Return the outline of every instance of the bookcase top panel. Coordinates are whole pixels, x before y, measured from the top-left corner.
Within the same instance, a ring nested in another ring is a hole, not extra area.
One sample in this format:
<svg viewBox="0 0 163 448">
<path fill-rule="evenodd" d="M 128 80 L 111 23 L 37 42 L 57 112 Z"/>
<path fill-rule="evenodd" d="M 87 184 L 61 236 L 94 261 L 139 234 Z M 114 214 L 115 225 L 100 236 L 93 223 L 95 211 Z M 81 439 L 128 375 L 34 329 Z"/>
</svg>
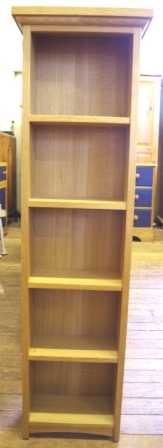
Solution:
<svg viewBox="0 0 163 448">
<path fill-rule="evenodd" d="M 23 25 L 61 25 L 59 26 L 69 25 L 84 26 L 84 25 L 116 27 L 137 27 L 142 29 L 143 36 L 153 16 L 153 10 L 149 9 L 131 8 L 104 8 L 70 7 L 56 7 L 24 6 L 13 6 L 11 10 L 12 14 L 19 28 L 23 33 Z"/>
</svg>

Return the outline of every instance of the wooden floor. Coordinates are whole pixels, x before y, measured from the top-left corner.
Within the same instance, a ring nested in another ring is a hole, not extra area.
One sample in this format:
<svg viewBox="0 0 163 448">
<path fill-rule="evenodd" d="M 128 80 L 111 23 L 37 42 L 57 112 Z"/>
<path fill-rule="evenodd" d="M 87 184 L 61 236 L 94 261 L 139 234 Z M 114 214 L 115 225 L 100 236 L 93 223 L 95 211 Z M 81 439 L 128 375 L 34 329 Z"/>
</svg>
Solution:
<svg viewBox="0 0 163 448">
<path fill-rule="evenodd" d="M 21 435 L 21 327 L 20 304 L 20 222 L 10 224 L 5 239 L 5 243 L 8 254 L 0 259 L 0 389 L 0 447 L 5 448 L 37 447 L 74 448 L 106 448 L 112 446 L 120 448 L 163 448 L 163 229 L 155 230 L 154 243 L 133 242 L 132 264 L 127 344 L 125 370 L 121 427 L 121 436 L 118 444 L 114 444 L 106 438 L 94 438 L 68 435 L 64 437 L 60 435 L 52 436 L 33 436 L 27 441 L 22 440 Z"/>
</svg>

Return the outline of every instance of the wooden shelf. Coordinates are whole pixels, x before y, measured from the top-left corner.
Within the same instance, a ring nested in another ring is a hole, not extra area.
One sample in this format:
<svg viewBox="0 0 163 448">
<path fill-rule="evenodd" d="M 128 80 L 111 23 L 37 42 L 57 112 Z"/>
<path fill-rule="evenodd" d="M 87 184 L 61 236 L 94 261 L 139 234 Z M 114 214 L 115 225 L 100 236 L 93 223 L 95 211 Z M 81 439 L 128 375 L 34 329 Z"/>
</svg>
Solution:
<svg viewBox="0 0 163 448">
<path fill-rule="evenodd" d="M 52 123 L 60 125 L 64 124 L 71 125 L 92 125 L 96 126 L 98 125 L 102 126 L 105 125 L 126 126 L 130 124 L 130 118 L 128 117 L 118 117 L 96 116 L 86 116 L 64 115 L 30 115 L 29 118 L 30 123 L 32 123 L 36 125 L 45 125 L 52 124 Z"/>
<path fill-rule="evenodd" d="M 32 346 L 29 351 L 29 360 L 44 361 L 62 361 L 85 362 L 100 362 L 117 363 L 118 359 L 118 353 L 117 353 L 115 340 L 97 337 L 85 336 L 58 335 L 52 336 L 39 336 L 34 337 L 32 344 Z"/>
<path fill-rule="evenodd" d="M 145 207 L 141 207 L 141 210 L 151 210 L 151 207 L 147 206 L 143 206 Z M 136 207 L 135 205 L 134 209 L 136 209 L 140 210 L 140 207 Z"/>
<path fill-rule="evenodd" d="M 139 167 L 156 167 L 159 165 L 156 163 L 144 163 L 146 162 L 142 163 L 138 163 L 137 161 L 136 166 Z"/>
<path fill-rule="evenodd" d="M 94 434 L 112 435 L 112 430 L 114 423 L 111 397 L 97 396 L 92 397 L 82 396 L 54 395 L 55 394 L 35 394 L 29 419 L 30 432 L 33 433 L 38 430 L 45 432 L 51 431 L 56 432 L 61 430 L 67 432 L 75 431 L 76 432 L 91 432 Z"/>
<path fill-rule="evenodd" d="M 117 272 L 99 271 L 94 271 L 90 270 L 86 271 L 80 270 L 71 270 L 73 269 L 66 270 L 62 269 L 60 270 L 58 269 L 53 271 L 49 270 L 48 271 L 44 270 L 34 271 L 29 278 L 28 283 L 29 288 L 62 289 L 98 290 L 113 291 L 122 291 L 122 282 L 118 273 Z"/>
<path fill-rule="evenodd" d="M 33 199 L 29 199 L 28 203 L 29 207 L 57 208 L 68 208 L 89 209 L 111 210 L 126 210 L 126 202 L 124 201 L 119 201 L 117 200 L 113 201 L 85 199 L 45 199 L 31 198 Z"/>
<path fill-rule="evenodd" d="M 152 16 L 151 10 L 115 8 L 67 8 L 43 7 L 17 8 L 11 10 L 24 35 L 23 116 L 22 151 L 22 281 L 23 303 L 22 309 L 23 367 L 23 436 L 26 440 L 32 432 L 69 432 L 112 436 L 115 443 L 119 440 L 129 290 L 136 154 L 136 141 L 139 76 L 139 53 L 141 32 L 146 30 Z"/>
</svg>

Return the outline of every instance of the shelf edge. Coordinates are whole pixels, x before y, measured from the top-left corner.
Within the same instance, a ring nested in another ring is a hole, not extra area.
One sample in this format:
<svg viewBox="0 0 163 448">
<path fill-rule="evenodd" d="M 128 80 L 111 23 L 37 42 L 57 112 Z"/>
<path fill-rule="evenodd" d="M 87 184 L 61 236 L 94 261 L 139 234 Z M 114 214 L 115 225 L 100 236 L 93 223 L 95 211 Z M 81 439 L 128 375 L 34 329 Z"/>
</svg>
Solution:
<svg viewBox="0 0 163 448">
<path fill-rule="evenodd" d="M 35 124 L 42 124 L 46 125 L 51 124 L 65 125 L 63 124 L 72 125 L 105 125 L 113 125 L 117 126 L 124 125 L 122 126 L 129 125 L 130 123 L 130 119 L 131 118 L 127 117 L 95 116 L 86 116 L 64 115 L 36 115 L 32 114 L 34 115 L 29 115 L 29 122 Z"/>
<path fill-rule="evenodd" d="M 31 288 L 55 289 L 59 289 L 82 290 L 89 290 L 118 291 L 122 291 L 122 281 L 120 280 L 103 280 L 99 282 L 98 280 L 92 279 L 94 280 L 88 279 L 64 278 L 42 277 L 37 277 L 31 276 L 28 280 L 28 287 Z"/>
<path fill-rule="evenodd" d="M 31 361 L 53 361 L 76 362 L 81 362 L 102 363 L 118 363 L 118 354 L 116 350 L 88 350 L 60 349 L 30 348 L 29 353 L 28 359 Z"/>
<path fill-rule="evenodd" d="M 67 199 L 40 199 L 32 198 L 28 200 L 28 206 L 31 208 L 37 207 L 48 208 L 66 208 L 89 209 L 110 210 L 126 210 L 127 206 L 125 201 L 119 201 L 89 200 L 83 199 L 79 200 Z"/>
</svg>

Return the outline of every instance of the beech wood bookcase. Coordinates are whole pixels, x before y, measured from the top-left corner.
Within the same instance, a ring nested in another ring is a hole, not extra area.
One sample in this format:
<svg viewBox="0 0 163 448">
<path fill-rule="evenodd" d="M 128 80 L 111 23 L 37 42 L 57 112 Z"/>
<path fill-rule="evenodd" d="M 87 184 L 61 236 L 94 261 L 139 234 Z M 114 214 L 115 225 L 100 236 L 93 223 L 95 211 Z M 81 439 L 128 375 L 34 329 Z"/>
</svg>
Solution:
<svg viewBox="0 0 163 448">
<path fill-rule="evenodd" d="M 12 14 L 24 36 L 22 155 L 22 311 L 23 353 L 23 438 L 28 438 L 30 433 L 43 432 L 76 432 L 110 436 L 116 442 L 119 438 L 128 305 L 133 215 L 137 135 L 137 114 L 139 83 L 139 60 L 140 40 L 152 17 L 152 11 L 139 9 L 31 7 L 12 7 Z"/>
</svg>

